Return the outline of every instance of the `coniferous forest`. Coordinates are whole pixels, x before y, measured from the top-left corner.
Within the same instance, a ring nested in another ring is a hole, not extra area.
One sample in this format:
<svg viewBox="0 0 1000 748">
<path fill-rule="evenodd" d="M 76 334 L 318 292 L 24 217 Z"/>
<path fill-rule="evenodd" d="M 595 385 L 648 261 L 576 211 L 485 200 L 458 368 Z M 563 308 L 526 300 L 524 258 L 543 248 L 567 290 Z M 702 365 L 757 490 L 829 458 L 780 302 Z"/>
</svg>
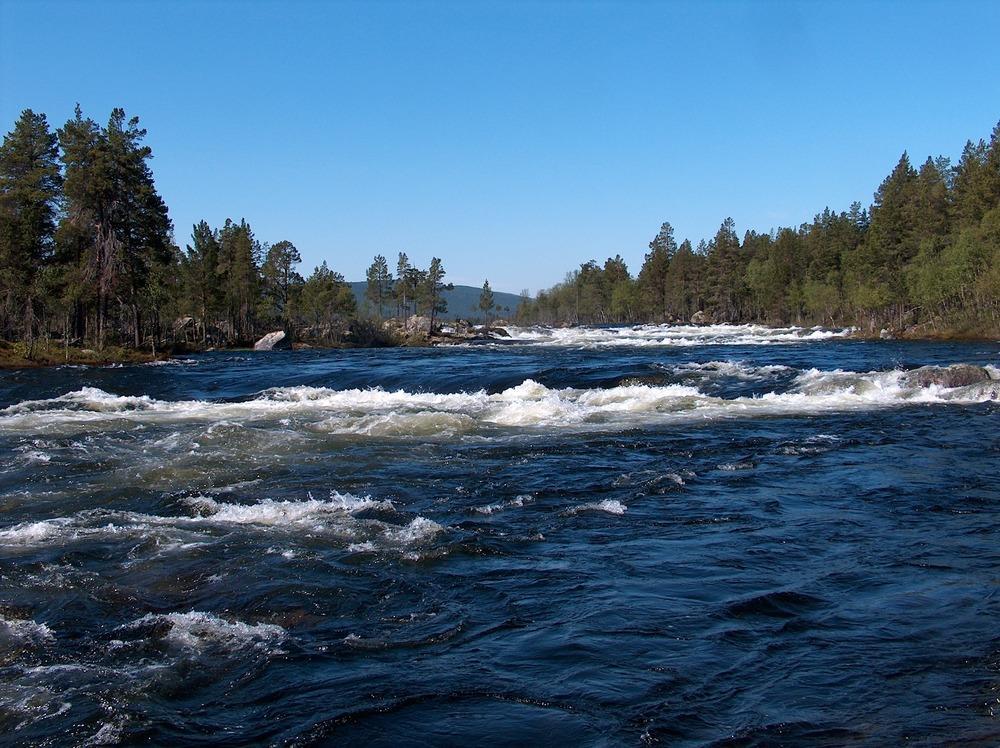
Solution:
<svg viewBox="0 0 1000 748">
<path fill-rule="evenodd" d="M 957 166 L 944 157 L 929 158 L 916 168 L 905 152 L 877 190 L 869 208 L 856 202 L 843 213 L 826 208 L 809 223 L 762 233 L 748 229 L 740 240 L 733 219 L 725 219 L 714 237 L 695 246 L 687 238 L 678 245 L 671 225 L 663 222 L 636 277 L 631 276 L 621 256 L 583 263 L 560 283 L 519 307 L 520 322 L 566 323 L 627 323 L 659 321 L 757 322 L 775 324 L 855 325 L 866 335 L 885 330 L 917 336 L 943 334 L 997 336 L 1000 332 L 1000 123 L 989 140 L 967 141 Z"/>
<path fill-rule="evenodd" d="M 39 348 L 87 346 L 156 352 L 158 347 L 250 345 L 263 331 L 279 328 L 302 333 L 317 343 L 391 344 L 398 341 L 377 322 L 386 314 L 426 314 L 433 321 L 448 309 L 441 292 L 450 288 L 441 259 L 433 258 L 427 271 L 416 267 L 400 252 L 395 281 L 383 255 L 376 256 L 369 270 L 365 303 L 360 306 L 345 278 L 322 263 L 306 278 L 297 271 L 302 257 L 291 241 L 261 242 L 245 219 L 213 228 L 204 220 L 195 225 L 183 251 L 175 242 L 167 208 L 156 188 L 149 162 L 153 155 L 137 119 L 116 108 L 104 127 L 77 108 L 74 117 L 54 131 L 44 115 L 26 109 L 0 145 L 0 341 L 17 343 L 24 358 L 30 359 Z"/>
<path fill-rule="evenodd" d="M 0 145 L 0 340 L 18 343 L 30 359 L 37 346 L 108 346 L 151 351 L 177 345 L 245 346 L 266 330 L 293 329 L 318 342 L 339 342 L 348 332 L 361 344 L 384 343 L 382 317 L 425 314 L 433 325 L 447 311 L 443 262 L 435 257 L 426 270 L 413 267 L 402 252 L 394 268 L 379 254 L 367 271 L 366 303 L 360 309 L 345 278 L 322 263 L 306 278 L 296 270 L 302 259 L 292 241 L 260 242 L 246 219 L 216 227 L 200 221 L 182 250 L 174 241 L 173 227 L 149 166 L 152 153 L 138 119 L 116 108 L 103 126 L 77 109 L 73 118 L 54 131 L 44 115 L 26 109 Z M 521 303 L 517 320 L 555 324 L 670 321 L 697 321 L 854 325 L 870 335 L 885 329 L 914 334 L 996 334 L 1000 317 L 1000 124 L 989 141 L 967 142 L 957 166 L 945 158 L 928 158 L 916 169 L 905 152 L 878 189 L 869 208 L 856 203 L 843 213 L 825 209 L 808 224 L 761 233 L 749 229 L 740 240 L 734 222 L 727 218 L 710 241 L 676 243 L 671 225 L 664 222 L 635 278 L 620 256 L 582 264 L 561 283 Z"/>
</svg>

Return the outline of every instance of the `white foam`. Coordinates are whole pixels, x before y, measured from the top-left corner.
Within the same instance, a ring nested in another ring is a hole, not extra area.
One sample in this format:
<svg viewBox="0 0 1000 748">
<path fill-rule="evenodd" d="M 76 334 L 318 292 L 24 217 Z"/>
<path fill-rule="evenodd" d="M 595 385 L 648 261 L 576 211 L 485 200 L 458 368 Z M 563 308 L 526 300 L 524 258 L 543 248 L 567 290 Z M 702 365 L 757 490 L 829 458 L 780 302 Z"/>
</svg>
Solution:
<svg viewBox="0 0 1000 748">
<path fill-rule="evenodd" d="M 599 502 L 587 503 L 572 508 L 567 511 L 568 514 L 577 514 L 583 512 L 603 512 L 616 515 L 622 515 L 626 513 L 627 508 L 621 501 L 607 499 Z"/>
<path fill-rule="evenodd" d="M 239 428 L 257 422 L 288 424 L 282 428 L 302 434 L 302 430 L 367 437 L 450 436 L 500 429 L 619 429 L 651 424 L 749 416 L 810 414 L 921 403 L 977 403 L 1000 397 L 1000 382 L 993 380 L 950 389 L 935 385 L 924 387 L 909 383 L 904 370 L 856 372 L 809 369 L 798 374 L 787 392 L 771 392 L 758 397 L 719 398 L 702 393 L 697 387 L 677 384 L 661 386 L 625 385 L 604 389 L 549 388 L 530 378 L 500 393 L 473 392 L 441 394 L 373 389 L 336 390 L 312 387 L 289 387 L 264 391 L 254 399 L 239 403 L 216 403 L 200 401 L 157 401 L 148 397 L 118 396 L 89 387 L 51 400 L 23 402 L 0 411 L 0 429 L 31 432 L 102 428 L 128 429 L 137 424 L 209 423 L 209 430 Z M 769 376 L 779 367 L 759 367 L 711 362 L 695 365 L 747 377 Z M 246 509 L 232 509 L 230 515 L 235 523 Z M 281 511 L 279 506 L 271 505 L 256 512 Z M 228 437 L 218 433 L 217 441 Z"/>
<path fill-rule="evenodd" d="M 504 502 L 494 503 L 474 508 L 473 511 L 482 514 L 490 515 L 503 510 L 516 507 L 519 508 L 524 506 L 525 502 L 530 502 L 533 498 L 528 495 L 519 495 L 513 499 Z"/>
<path fill-rule="evenodd" d="M 688 362 L 671 368 L 676 372 L 700 372 L 710 375 L 717 375 L 747 380 L 768 378 L 776 374 L 794 371 L 791 367 L 780 365 L 766 365 L 756 366 L 740 361 L 710 361 L 706 362 Z"/>
<path fill-rule="evenodd" d="M 61 535 L 65 527 L 72 523 L 68 517 L 32 522 L 20 523 L 0 531 L 0 545 L 39 545 L 50 539 Z"/>
<path fill-rule="evenodd" d="M 356 515 L 364 510 L 396 511 L 392 502 L 331 492 L 329 500 L 276 501 L 267 499 L 254 504 L 226 503 L 203 495 L 184 499 L 182 503 L 194 512 L 194 516 L 163 516 L 124 511 L 104 510 L 84 510 L 71 516 L 18 524 L 0 531 L 0 545 L 28 547 L 52 546 L 82 540 L 135 539 L 155 545 L 155 556 L 185 551 L 212 542 L 220 529 L 280 534 L 281 547 L 272 546 L 273 551 L 288 559 L 297 557 L 296 549 L 287 547 L 288 538 L 324 537 L 329 541 L 344 543 L 348 550 L 403 552 L 409 547 L 423 545 L 446 529 L 432 520 L 418 515 L 404 526 Z"/>
<path fill-rule="evenodd" d="M 20 644 L 35 643 L 43 643 L 54 639 L 54 632 L 46 625 L 30 619 L 10 619 L 0 616 L 0 633 Z"/>
<path fill-rule="evenodd" d="M 191 649 L 199 649 L 210 643 L 218 644 L 230 649 L 234 649 L 265 642 L 275 642 L 283 640 L 288 633 L 279 625 L 260 623 L 251 625 L 238 621 L 225 620 L 211 613 L 191 611 L 186 613 L 149 614 L 131 623 L 128 627 L 134 627 L 169 622 L 170 628 L 165 638 L 176 645 Z"/>
<path fill-rule="evenodd" d="M 343 494 L 333 491 L 327 501 L 310 498 L 304 501 L 276 501 L 267 499 L 255 504 L 240 504 L 220 502 L 205 495 L 186 499 L 182 501 L 200 514 L 188 521 L 201 520 L 224 524 L 276 526 L 315 525 L 331 515 L 343 515 L 371 508 L 393 509 L 391 501 L 378 501 L 367 497 L 361 498 L 348 494 Z"/>
<path fill-rule="evenodd" d="M 788 327 L 775 328 L 758 325 L 640 325 L 631 327 L 593 327 L 549 328 L 544 326 L 526 327 L 508 326 L 504 327 L 511 341 L 541 345 L 588 348 L 638 346 L 685 347 L 707 345 L 768 345 L 780 343 L 792 343 L 813 342 L 848 336 L 853 332 L 853 328 L 840 329 Z"/>
<path fill-rule="evenodd" d="M 400 528 L 386 528 L 386 537 L 397 543 L 405 545 L 422 543 L 431 539 L 444 530 L 442 526 L 432 520 L 418 516 L 408 524 Z"/>
</svg>

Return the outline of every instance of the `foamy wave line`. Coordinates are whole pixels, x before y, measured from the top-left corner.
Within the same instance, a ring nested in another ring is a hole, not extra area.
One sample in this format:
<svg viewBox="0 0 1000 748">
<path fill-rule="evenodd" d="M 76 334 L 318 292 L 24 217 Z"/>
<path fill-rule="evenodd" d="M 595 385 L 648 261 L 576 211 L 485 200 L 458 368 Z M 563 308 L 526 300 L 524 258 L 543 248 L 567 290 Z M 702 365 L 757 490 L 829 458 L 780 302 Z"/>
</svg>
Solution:
<svg viewBox="0 0 1000 748">
<path fill-rule="evenodd" d="M 565 513 L 569 515 L 575 515 L 584 512 L 602 512 L 617 515 L 622 515 L 626 513 L 627 508 L 621 501 L 608 499 L 597 502 L 582 504 L 567 510 Z"/>
<path fill-rule="evenodd" d="M 582 429 L 629 427 L 649 423 L 751 416 L 811 414 L 895 406 L 913 403 L 974 403 L 997 399 L 1000 389 L 1000 372 L 990 368 L 993 379 L 955 388 L 914 383 L 903 370 L 859 372 L 808 370 L 798 373 L 787 392 L 770 392 L 760 396 L 725 398 L 707 395 L 694 386 L 629 384 L 603 389 L 552 389 L 530 379 L 497 394 L 479 392 L 442 394 L 372 389 L 335 390 L 315 387 L 290 387 L 267 390 L 254 399 L 236 404 L 199 401 L 158 401 L 145 396 L 118 396 L 90 387 L 49 400 L 23 402 L 0 411 L 0 428 L 31 432 L 79 427 L 122 428 L 134 423 L 239 423 L 296 419 L 306 430 L 363 436 L 451 436 L 483 429 L 557 428 Z M 733 371 L 759 377 L 762 372 L 733 365 Z"/>
<path fill-rule="evenodd" d="M 10 619 L 0 616 L 0 634 L 3 634 L 21 644 L 46 642 L 54 639 L 54 633 L 48 626 L 30 619 Z"/>
<path fill-rule="evenodd" d="M 683 347 L 707 345 L 762 345 L 813 342 L 845 337 L 853 333 L 853 328 L 834 329 L 818 327 L 809 328 L 793 327 L 776 328 L 749 324 L 745 325 L 641 325 L 630 327 L 589 327 L 551 328 L 543 326 L 528 327 L 508 326 L 504 328 L 511 341 L 530 344 L 589 348 L 627 346 L 678 346 Z"/>
<path fill-rule="evenodd" d="M 391 502 L 332 492 L 329 500 L 277 501 L 267 499 L 254 504 L 225 503 L 202 495 L 181 500 L 196 514 L 192 516 L 162 516 L 133 512 L 98 509 L 82 511 L 70 516 L 17 524 L 0 530 L 0 546 L 28 548 L 93 539 L 106 540 L 120 538 L 155 541 L 161 553 L 200 545 L 205 531 L 214 528 L 239 527 L 254 528 L 262 532 L 277 531 L 328 535 L 374 551 L 400 551 L 425 544 L 444 531 L 445 527 L 420 515 L 402 525 L 354 516 L 359 512 L 372 509 L 395 510 Z"/>
<path fill-rule="evenodd" d="M 126 625 L 126 629 L 155 625 L 166 624 L 170 627 L 164 638 L 175 645 L 189 649 L 200 649 L 209 644 L 215 644 L 231 649 L 241 648 L 246 646 L 280 642 L 286 638 L 287 632 L 280 625 L 261 623 L 252 625 L 238 621 L 229 621 L 209 612 L 191 611 L 186 613 L 148 614 Z"/>
</svg>

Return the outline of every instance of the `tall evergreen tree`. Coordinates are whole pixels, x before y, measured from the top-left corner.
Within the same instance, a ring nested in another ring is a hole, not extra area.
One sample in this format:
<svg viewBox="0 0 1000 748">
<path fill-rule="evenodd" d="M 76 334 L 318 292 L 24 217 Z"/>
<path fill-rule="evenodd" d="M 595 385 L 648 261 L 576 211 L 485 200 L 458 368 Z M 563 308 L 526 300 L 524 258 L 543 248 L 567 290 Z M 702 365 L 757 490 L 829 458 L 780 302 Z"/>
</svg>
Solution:
<svg viewBox="0 0 1000 748">
<path fill-rule="evenodd" d="M 19 332 L 28 341 L 34 341 L 41 272 L 44 266 L 51 261 L 54 241 L 56 211 L 62 181 L 58 163 L 57 137 L 49 128 L 45 115 L 25 109 L 0 146 L 0 295 L 0 336 L 12 337 Z"/>
<path fill-rule="evenodd" d="M 366 299 L 373 305 L 379 318 L 383 317 L 384 304 L 389 298 L 392 288 L 392 276 L 389 270 L 386 258 L 381 254 L 375 256 L 373 262 L 366 271 Z"/>
<path fill-rule="evenodd" d="M 141 143 L 147 132 L 138 126 L 138 117 L 127 119 L 124 110 L 115 108 L 105 129 L 98 128 L 92 120 L 84 119 L 78 105 L 73 118 L 59 132 L 65 170 L 66 231 L 62 233 L 70 245 L 76 244 L 83 264 L 80 280 L 93 288 L 96 296 L 96 337 L 99 347 L 104 347 L 112 314 L 118 317 L 118 330 L 131 329 L 133 343 L 138 347 L 141 336 L 141 315 L 147 285 L 156 264 L 168 264 L 175 259 L 171 238 L 171 225 L 164 202 L 156 190 L 148 161 L 152 156 L 151 149 Z"/>
<path fill-rule="evenodd" d="M 484 313 L 485 324 L 489 325 L 490 319 L 490 313 L 493 309 L 495 302 L 493 293 L 487 278 L 483 285 L 478 304 L 479 309 Z"/>
<path fill-rule="evenodd" d="M 440 314 L 447 312 L 447 302 L 443 295 L 444 291 L 453 289 L 453 285 L 444 282 L 445 270 L 440 259 L 433 257 L 424 280 L 423 294 L 426 300 L 432 331 L 434 328 L 436 317 Z"/>
<path fill-rule="evenodd" d="M 217 233 L 203 220 L 193 227 L 191 244 L 187 246 L 184 266 L 185 272 L 185 283 L 190 303 L 199 320 L 203 343 L 207 342 L 208 328 L 210 321 L 214 321 L 223 308 L 223 301 L 221 291 L 223 283 L 219 273 L 220 249 Z"/>
<path fill-rule="evenodd" d="M 223 279 L 224 299 L 231 341 L 248 342 L 256 335 L 256 310 L 261 288 L 259 268 L 261 248 L 254 236 L 250 225 L 243 218 L 238 225 L 228 218 L 219 233 L 219 272 Z"/>
<path fill-rule="evenodd" d="M 740 254 L 741 245 L 735 231 L 735 224 L 732 218 L 726 218 L 708 247 L 706 271 L 708 275 L 708 281 L 710 300 L 716 313 L 724 320 L 736 321 L 740 318 L 742 305 L 746 291 L 744 266 Z"/>
<path fill-rule="evenodd" d="M 652 316 L 666 318 L 668 314 L 667 280 L 670 264 L 677 250 L 677 246 L 670 223 L 664 222 L 656 236 L 649 244 L 649 251 L 645 256 L 638 278 L 639 291 L 645 306 Z"/>
<path fill-rule="evenodd" d="M 398 256 L 396 272 L 396 281 L 393 289 L 397 304 L 397 314 L 401 317 L 405 317 L 408 313 L 408 305 L 413 298 L 415 293 L 412 269 L 407 256 L 404 252 L 399 252 Z"/>
<path fill-rule="evenodd" d="M 292 242 L 285 240 L 276 243 L 268 249 L 262 269 L 262 275 L 266 288 L 273 300 L 274 307 L 278 317 L 286 327 L 290 324 L 292 313 L 292 299 L 294 292 L 305 282 L 295 268 L 301 261 L 301 255 Z"/>
</svg>

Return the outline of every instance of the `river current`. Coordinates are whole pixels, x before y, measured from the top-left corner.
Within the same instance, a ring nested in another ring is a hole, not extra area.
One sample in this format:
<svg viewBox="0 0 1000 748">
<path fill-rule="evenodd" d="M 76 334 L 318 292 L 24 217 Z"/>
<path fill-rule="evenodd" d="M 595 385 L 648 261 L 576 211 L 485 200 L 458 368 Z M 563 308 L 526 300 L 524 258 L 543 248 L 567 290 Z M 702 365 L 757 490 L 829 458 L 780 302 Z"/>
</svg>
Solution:
<svg viewBox="0 0 1000 748">
<path fill-rule="evenodd" d="M 758 745 L 997 744 L 1000 733 L 1000 380 L 949 388 L 916 384 L 906 373 L 918 366 L 972 362 L 1000 377 L 1000 344 L 850 341 L 842 331 L 719 326 L 549 330 L 508 328 L 512 337 L 494 344 L 428 349 L 208 353 L 151 365 L 0 372 L 0 741 L 8 744 L 523 745 Z"/>
</svg>

